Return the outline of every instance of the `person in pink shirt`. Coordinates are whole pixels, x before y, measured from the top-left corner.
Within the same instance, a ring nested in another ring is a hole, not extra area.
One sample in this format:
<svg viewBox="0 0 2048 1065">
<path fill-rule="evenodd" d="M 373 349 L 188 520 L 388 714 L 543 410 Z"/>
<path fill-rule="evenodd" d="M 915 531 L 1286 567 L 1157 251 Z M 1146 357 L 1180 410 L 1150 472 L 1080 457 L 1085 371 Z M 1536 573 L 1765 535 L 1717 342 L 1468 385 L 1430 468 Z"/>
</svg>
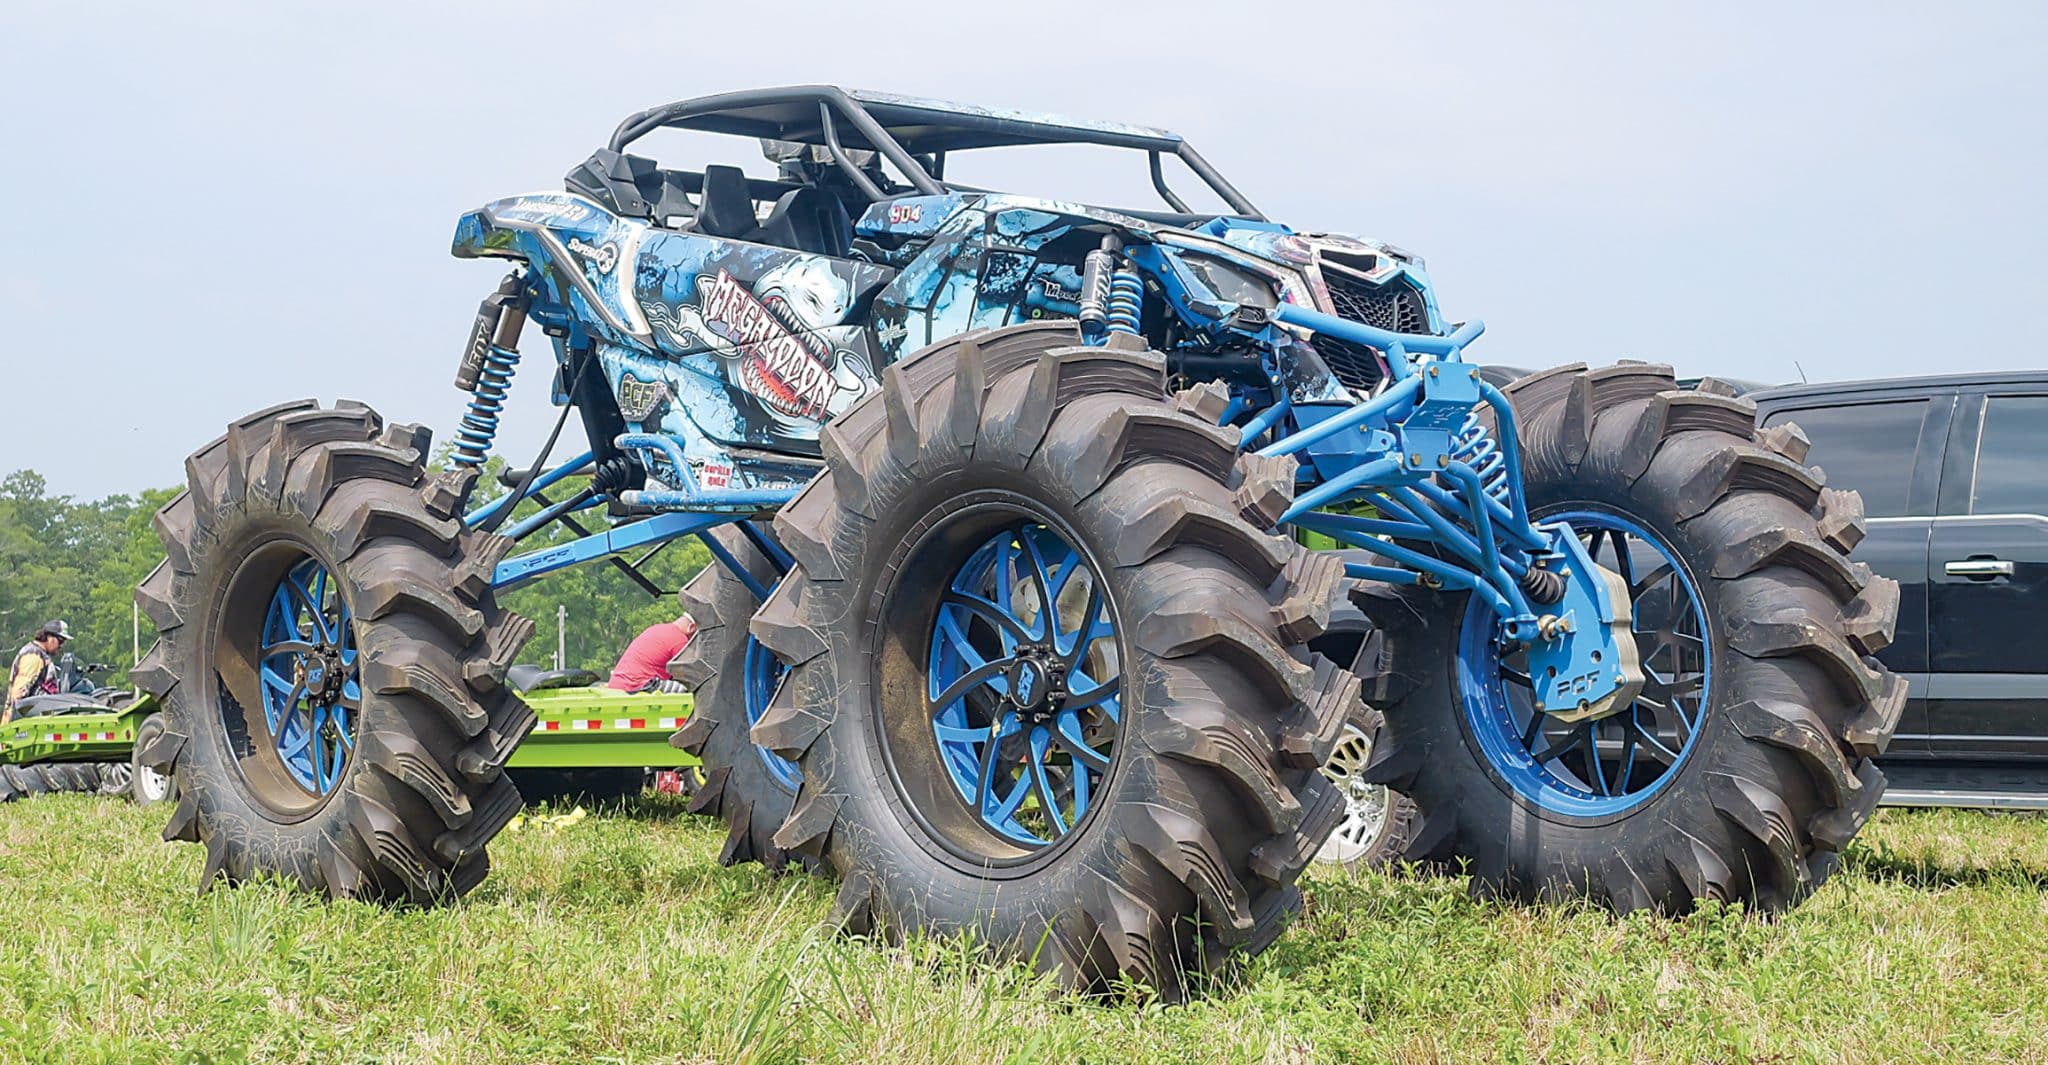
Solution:
<svg viewBox="0 0 2048 1065">
<path fill-rule="evenodd" d="M 685 690 L 682 684 L 670 676 L 667 666 L 697 633 L 697 625 L 691 615 L 686 612 L 673 621 L 652 625 L 636 637 L 623 652 L 608 681 L 608 688 L 629 692 L 681 693 Z"/>
</svg>

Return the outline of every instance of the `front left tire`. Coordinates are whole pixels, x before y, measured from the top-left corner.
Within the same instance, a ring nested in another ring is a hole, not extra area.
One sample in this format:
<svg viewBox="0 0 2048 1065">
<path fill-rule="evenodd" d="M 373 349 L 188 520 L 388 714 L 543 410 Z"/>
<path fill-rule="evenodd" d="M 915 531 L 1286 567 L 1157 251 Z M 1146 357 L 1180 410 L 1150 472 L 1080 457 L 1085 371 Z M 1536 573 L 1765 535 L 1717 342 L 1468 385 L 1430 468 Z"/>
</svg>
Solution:
<svg viewBox="0 0 2048 1065">
<path fill-rule="evenodd" d="M 242 419 L 186 462 L 187 488 L 155 517 L 167 557 L 136 593 L 161 635 L 133 676 L 164 704 L 162 732 L 141 751 L 144 763 L 173 777 L 179 797 L 163 836 L 206 847 L 202 885 L 269 875 L 334 896 L 425 903 L 459 895 L 479 883 L 489 866 L 484 846 L 521 806 L 503 765 L 535 720 L 502 679 L 532 624 L 497 605 L 490 578 L 510 541 L 465 530 L 459 520 L 473 474 L 430 475 L 425 466 L 429 435 L 416 426 L 385 426 L 375 412 L 350 402 L 325 410 L 308 401 L 272 408 Z"/>
</svg>

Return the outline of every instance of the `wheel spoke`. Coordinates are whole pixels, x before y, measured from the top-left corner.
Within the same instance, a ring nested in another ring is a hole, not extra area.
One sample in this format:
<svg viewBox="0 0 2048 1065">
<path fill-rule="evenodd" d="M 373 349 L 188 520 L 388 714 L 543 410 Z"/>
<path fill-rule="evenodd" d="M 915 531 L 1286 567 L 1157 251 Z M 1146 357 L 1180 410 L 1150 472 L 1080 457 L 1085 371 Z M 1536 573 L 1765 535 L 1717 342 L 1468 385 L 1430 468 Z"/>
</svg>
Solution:
<svg viewBox="0 0 2048 1065">
<path fill-rule="evenodd" d="M 1016 661 L 1012 658 L 1000 658 L 973 669 L 950 685 L 931 701 L 931 711 L 934 715 L 949 707 L 974 688 L 1002 675 L 1004 671 Z"/>
<path fill-rule="evenodd" d="M 993 785 L 997 755 L 1004 732 L 1003 727 L 1010 719 L 1010 715 L 1005 715 L 988 729 L 981 730 L 984 747 L 980 762 L 980 770 L 974 801 L 977 812 L 987 817 Z"/>
<path fill-rule="evenodd" d="M 1635 570 L 1633 556 L 1627 537 L 1619 531 L 1610 530 L 1610 542 L 1615 550 L 1617 571 L 1627 585 L 1633 586 Z"/>
<path fill-rule="evenodd" d="M 277 691 L 289 694 L 294 689 L 295 684 L 267 666 L 261 666 L 259 672 L 262 680 L 265 685 Z"/>
<path fill-rule="evenodd" d="M 1545 746 L 1541 751 L 1533 752 L 1532 756 L 1538 765 L 1559 759 L 1586 740 L 1590 735 L 1590 725 L 1571 730 L 1561 740 L 1554 740 Z"/>
<path fill-rule="evenodd" d="M 1058 626 L 1054 595 L 1044 559 L 1038 547 L 1036 539 L 1027 528 L 1016 535 L 1021 542 L 1029 563 L 1029 578 L 1036 587 L 1040 601 L 1039 618 L 1045 631 L 1042 638 L 1057 642 Z M 1035 632 L 1032 637 L 1039 638 Z"/>
<path fill-rule="evenodd" d="M 309 614 L 315 638 L 323 642 L 331 641 L 332 636 L 327 628 L 318 603 L 312 596 L 309 590 L 300 583 L 302 579 L 295 575 L 287 575 L 284 585 L 299 601 Z"/>
<path fill-rule="evenodd" d="M 1658 564 L 1629 584 L 1632 599 L 1639 599 L 1652 587 L 1674 574 L 1674 570 L 1671 564 L 1660 559 Z"/>
<path fill-rule="evenodd" d="M 1069 671 L 1077 669 L 1092 643 L 1091 631 L 1097 623 L 1097 618 L 1102 610 L 1102 593 L 1099 584 L 1091 584 L 1085 611 L 1074 635 L 1073 645 L 1064 656 L 1063 661 Z M 1054 625 L 1054 640 L 1057 645 L 1059 629 L 1056 615 Z"/>
<path fill-rule="evenodd" d="M 316 649 L 312 643 L 300 639 L 292 638 L 265 645 L 259 652 L 259 659 L 266 660 L 284 654 L 304 655 L 313 653 Z"/>
<path fill-rule="evenodd" d="M 1027 742 L 1029 771 L 1033 788 L 1056 836 L 1064 836 L 1068 829 L 1059 811 L 1059 807 L 1045 769 L 1044 760 L 1048 745 L 1048 730 L 1041 726 L 1033 730 Z"/>
<path fill-rule="evenodd" d="M 998 627 L 1006 635 L 1017 640 L 1029 640 L 1033 638 L 1029 630 L 995 603 L 969 593 L 954 591 L 947 593 L 941 600 L 943 605 L 960 607 Z"/>
<path fill-rule="evenodd" d="M 1067 730 L 1071 728 L 1079 729 L 1078 717 L 1070 711 L 1063 711 L 1058 715 L 1052 735 L 1053 740 L 1081 762 L 1098 771 L 1106 771 L 1110 761 L 1107 755 L 1087 745 L 1084 738 Z"/>
<path fill-rule="evenodd" d="M 1602 769 L 1597 737 L 1599 721 L 1590 723 L 1585 730 L 1586 736 L 1585 745 L 1587 768 L 1587 776 L 1591 778 L 1599 794 L 1606 796 L 1611 795 Z"/>
<path fill-rule="evenodd" d="M 1120 677 L 1113 677 L 1085 691 L 1071 693 L 1062 705 L 1066 711 L 1076 711 L 1099 706 L 1115 721 L 1115 703 L 1120 687 Z"/>
<path fill-rule="evenodd" d="M 1665 745 L 1657 735 L 1654 727 L 1646 726 L 1638 730 L 1639 737 L 1646 746 L 1661 756 L 1659 760 L 1668 766 L 1675 764 L 1678 758 L 1678 754 Z"/>
</svg>

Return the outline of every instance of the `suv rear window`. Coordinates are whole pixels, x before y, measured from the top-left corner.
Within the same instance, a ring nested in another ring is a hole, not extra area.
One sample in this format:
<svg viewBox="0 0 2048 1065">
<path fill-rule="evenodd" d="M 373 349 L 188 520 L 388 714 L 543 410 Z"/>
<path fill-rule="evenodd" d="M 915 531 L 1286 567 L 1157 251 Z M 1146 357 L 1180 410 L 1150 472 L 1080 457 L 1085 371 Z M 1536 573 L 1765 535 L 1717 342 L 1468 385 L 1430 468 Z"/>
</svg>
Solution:
<svg viewBox="0 0 2048 1065">
<path fill-rule="evenodd" d="M 1913 469 L 1921 428 L 1929 405 L 1925 398 L 1917 400 L 1784 410 L 1767 417 L 1767 426 L 1792 420 L 1808 435 L 1812 445 L 1807 464 L 1823 467 L 1829 487 L 1855 489 L 1861 495 L 1866 515 L 1874 518 L 1907 515 Z"/>
<path fill-rule="evenodd" d="M 1971 510 L 1972 514 L 2025 514 L 2048 515 L 2048 471 L 2044 471 L 2043 457 L 2048 455 L 2048 396 L 1993 396 L 1988 399 L 1983 417 Z"/>
</svg>

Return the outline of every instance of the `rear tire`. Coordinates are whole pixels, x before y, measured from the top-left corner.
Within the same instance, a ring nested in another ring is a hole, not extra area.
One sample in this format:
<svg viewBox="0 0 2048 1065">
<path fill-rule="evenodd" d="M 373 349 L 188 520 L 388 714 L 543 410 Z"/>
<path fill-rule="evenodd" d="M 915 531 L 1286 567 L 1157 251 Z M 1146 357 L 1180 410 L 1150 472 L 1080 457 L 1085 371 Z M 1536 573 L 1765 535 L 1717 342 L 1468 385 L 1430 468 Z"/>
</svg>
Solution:
<svg viewBox="0 0 2048 1065">
<path fill-rule="evenodd" d="M 1898 586 L 1843 557 L 1862 537 L 1862 508 L 1855 493 L 1821 487 L 1819 471 L 1804 467 L 1805 441 L 1795 428 L 1756 429 L 1753 403 L 1723 395 L 1678 390 L 1668 368 L 1629 364 L 1591 371 L 1575 365 L 1522 379 L 1507 388 L 1520 427 L 1527 498 L 1533 515 L 1570 514 L 1581 533 L 1598 528 L 1617 557 L 1643 558 L 1624 573 L 1635 588 L 1638 641 L 1660 701 L 1635 703 L 1632 715 L 1698 702 L 1688 725 L 1654 729 L 1655 751 L 1617 715 L 1609 768 L 1589 772 L 1601 733 L 1574 753 L 1538 731 L 1534 768 L 1486 754 L 1515 706 L 1494 696 L 1502 665 L 1470 654 L 1469 631 L 1490 632 L 1491 613 L 1468 614 L 1466 597 L 1374 584 L 1360 598 L 1387 638 L 1367 694 L 1389 723 L 1370 777 L 1413 795 L 1420 815 L 1405 858 L 1468 865 L 1475 891 L 1525 899 L 1580 895 L 1625 910 L 1688 911 L 1700 898 L 1738 901 L 1767 912 L 1793 906 L 1833 870 L 1837 853 L 1868 818 L 1885 786 L 1872 757 L 1884 751 L 1904 704 L 1905 683 L 1869 658 L 1889 642 L 1898 604 Z M 1668 631 L 1643 627 L 1660 613 L 1678 619 Z M 1621 760 L 1638 751 L 1654 765 Z"/>
<path fill-rule="evenodd" d="M 98 764 L 99 777 L 96 790 L 100 795 L 117 796 L 126 796 L 132 791 L 132 770 L 130 762 L 104 762 Z"/>
<path fill-rule="evenodd" d="M 187 490 L 158 512 L 155 523 L 168 556 L 136 594 L 162 636 L 133 674 L 163 705 L 163 731 L 140 752 L 145 764 L 174 775 L 179 799 L 163 837 L 206 846 L 201 885 L 271 875 L 334 896 L 423 903 L 457 896 L 479 883 L 489 866 L 484 846 L 520 808 L 519 795 L 501 768 L 535 720 L 502 679 L 533 625 L 496 605 L 490 578 L 511 541 L 465 530 L 459 519 L 475 472 L 430 476 L 425 467 L 429 435 L 417 426 L 385 427 L 373 410 L 346 402 L 330 410 L 302 401 L 250 415 L 186 461 Z"/>
<path fill-rule="evenodd" d="M 793 669 L 751 736 L 802 765 L 802 790 L 773 843 L 830 863 L 843 878 L 833 917 L 858 932 L 966 934 L 1088 990 L 1130 978 L 1177 999 L 1190 978 L 1269 945 L 1300 902 L 1294 880 L 1338 820 L 1343 803 L 1318 770 L 1357 699 L 1358 678 L 1307 649 L 1342 599 L 1342 563 L 1261 531 L 1244 514 L 1271 522 L 1293 484 L 1293 464 L 1240 457 L 1205 393 L 1170 401 L 1158 355 L 1078 346 L 1070 324 L 1013 327 L 946 340 L 890 367 L 881 389 L 825 428 L 827 470 L 776 516 L 776 531 L 798 564 L 753 619 L 752 631 Z M 1001 609 L 963 600 L 960 583 L 988 580 Z"/>
<path fill-rule="evenodd" d="M 700 627 L 674 663 L 677 676 L 694 695 L 691 716 L 671 738 L 672 745 L 700 758 L 701 775 L 691 794 L 688 811 L 720 818 L 729 829 L 719 860 L 726 865 L 758 861 L 775 871 L 786 867 L 791 856 L 772 839 L 794 804 L 799 773 L 795 764 L 752 743 L 748 730 L 763 711 L 784 669 L 748 632 L 748 622 L 761 602 L 745 584 L 715 559 L 683 588 L 680 598 Z M 764 586 L 773 587 L 780 574 L 742 532 L 727 525 L 710 534 Z"/>
</svg>

